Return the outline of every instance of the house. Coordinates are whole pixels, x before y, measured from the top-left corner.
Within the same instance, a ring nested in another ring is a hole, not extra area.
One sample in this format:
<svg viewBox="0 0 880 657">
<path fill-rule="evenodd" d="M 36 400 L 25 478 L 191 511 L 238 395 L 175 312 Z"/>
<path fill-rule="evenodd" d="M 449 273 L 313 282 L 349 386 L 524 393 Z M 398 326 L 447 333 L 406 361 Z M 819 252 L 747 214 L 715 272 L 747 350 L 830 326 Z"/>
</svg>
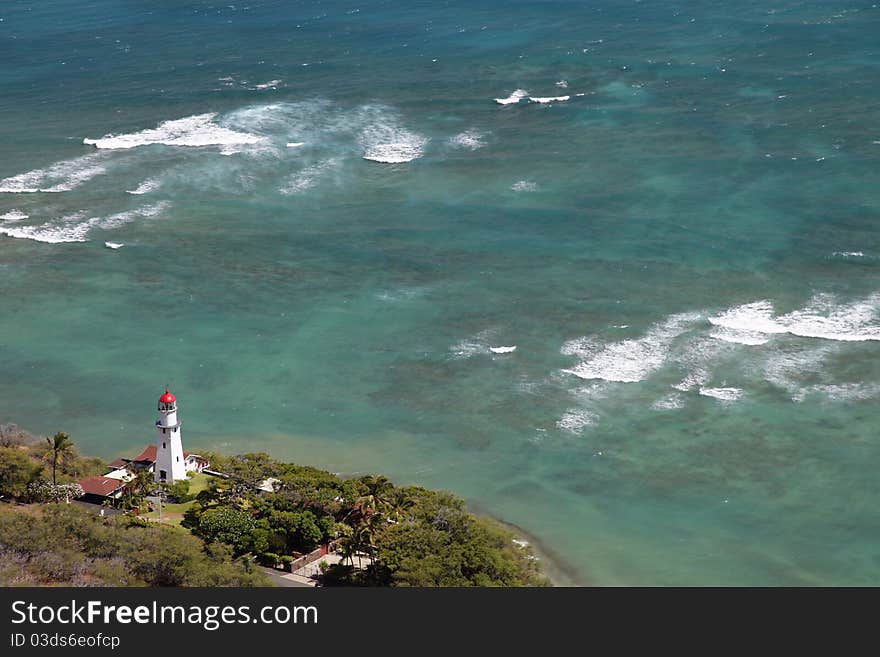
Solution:
<svg viewBox="0 0 880 657">
<path fill-rule="evenodd" d="M 83 488 L 85 494 L 81 499 L 82 501 L 100 504 L 107 502 L 113 504 L 121 498 L 126 484 L 123 479 L 98 475 L 87 477 L 79 481 L 79 485 Z"/>
<path fill-rule="evenodd" d="M 86 493 L 84 500 L 102 503 L 109 500 L 114 503 L 121 498 L 126 485 L 138 472 L 145 471 L 152 473 L 157 483 L 171 483 L 184 480 L 190 472 L 200 473 L 210 466 L 209 461 L 200 455 L 183 451 L 180 433 L 181 424 L 177 416 L 177 399 L 166 387 L 165 393 L 160 397 L 158 407 L 159 419 L 156 423 L 157 433 L 157 443 L 146 446 L 141 453 L 133 458 L 118 458 L 108 464 L 108 471 L 102 476 L 87 477 L 79 482 Z"/>
<path fill-rule="evenodd" d="M 153 473 L 155 472 L 158 451 L 156 444 L 149 445 L 138 455 L 132 459 L 118 459 L 121 461 L 128 461 L 127 467 L 136 470 L 146 470 Z M 200 455 L 184 451 L 184 468 L 187 473 L 190 472 L 200 473 L 206 468 L 210 467 L 210 462 L 205 458 Z M 110 468 L 114 465 L 110 463 Z"/>
</svg>

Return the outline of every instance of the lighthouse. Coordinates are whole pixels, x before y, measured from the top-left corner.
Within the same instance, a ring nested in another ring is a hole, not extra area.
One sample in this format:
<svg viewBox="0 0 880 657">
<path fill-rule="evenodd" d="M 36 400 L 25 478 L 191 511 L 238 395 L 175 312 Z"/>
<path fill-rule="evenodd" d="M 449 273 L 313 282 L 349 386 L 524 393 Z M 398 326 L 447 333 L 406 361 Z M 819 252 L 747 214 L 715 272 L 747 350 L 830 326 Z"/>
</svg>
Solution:
<svg viewBox="0 0 880 657">
<path fill-rule="evenodd" d="M 186 463 L 183 449 L 180 429 L 181 425 L 177 413 L 177 399 L 166 387 L 165 393 L 159 398 L 158 405 L 159 418 L 156 422 L 157 433 L 157 444 L 154 477 L 157 483 L 172 483 L 182 480 L 186 480 Z"/>
</svg>

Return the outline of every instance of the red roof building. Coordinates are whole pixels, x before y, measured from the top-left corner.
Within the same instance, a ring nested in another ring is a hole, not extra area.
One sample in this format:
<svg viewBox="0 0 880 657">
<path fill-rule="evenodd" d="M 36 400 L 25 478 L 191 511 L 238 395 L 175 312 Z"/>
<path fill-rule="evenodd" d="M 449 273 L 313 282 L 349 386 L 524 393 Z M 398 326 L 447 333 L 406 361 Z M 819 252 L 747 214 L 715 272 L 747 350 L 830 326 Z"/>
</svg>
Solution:
<svg viewBox="0 0 880 657">
<path fill-rule="evenodd" d="M 101 476 L 90 476 L 79 481 L 79 484 L 83 489 L 86 495 L 96 497 L 117 499 L 121 494 L 122 490 L 125 486 L 125 482 L 117 479 Z"/>
</svg>

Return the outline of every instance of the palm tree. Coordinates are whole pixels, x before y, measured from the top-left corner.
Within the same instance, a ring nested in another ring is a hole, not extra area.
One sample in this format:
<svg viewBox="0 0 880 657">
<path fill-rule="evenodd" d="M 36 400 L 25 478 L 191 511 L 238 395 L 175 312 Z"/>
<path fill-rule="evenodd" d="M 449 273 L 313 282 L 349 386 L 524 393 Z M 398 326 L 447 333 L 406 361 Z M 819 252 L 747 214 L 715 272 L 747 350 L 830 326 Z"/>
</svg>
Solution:
<svg viewBox="0 0 880 657">
<path fill-rule="evenodd" d="M 359 479 L 366 489 L 366 494 L 362 496 L 358 501 L 358 506 L 375 509 L 381 511 L 387 509 L 390 504 L 391 496 L 394 486 L 390 480 L 384 476 L 373 477 L 369 475 Z"/>
<path fill-rule="evenodd" d="M 46 456 L 51 459 L 52 467 L 52 477 L 53 485 L 56 485 L 56 473 L 59 460 L 63 461 L 74 454 L 74 445 L 68 433 L 63 432 L 58 432 L 51 438 L 46 436 L 47 449 Z"/>
<path fill-rule="evenodd" d="M 137 506 L 144 498 L 155 490 L 156 486 L 153 475 L 149 470 L 138 470 L 130 480 L 126 483 L 125 492 L 130 506 Z"/>
<path fill-rule="evenodd" d="M 338 538 L 336 542 L 339 548 L 342 564 L 347 560 L 353 567 L 353 557 L 360 548 L 358 534 L 349 526 L 345 526 L 343 535 Z"/>
<path fill-rule="evenodd" d="M 401 520 L 411 508 L 415 505 L 415 501 L 402 489 L 395 489 L 389 500 L 388 507 L 388 511 L 389 520 L 393 522 Z"/>
</svg>

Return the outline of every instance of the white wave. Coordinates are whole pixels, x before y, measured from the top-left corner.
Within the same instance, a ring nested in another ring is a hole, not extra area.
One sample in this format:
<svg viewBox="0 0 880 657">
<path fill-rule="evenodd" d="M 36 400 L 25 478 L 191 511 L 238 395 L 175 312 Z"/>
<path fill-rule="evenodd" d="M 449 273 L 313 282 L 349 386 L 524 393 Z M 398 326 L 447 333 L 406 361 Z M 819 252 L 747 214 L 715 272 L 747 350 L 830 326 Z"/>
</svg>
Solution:
<svg viewBox="0 0 880 657">
<path fill-rule="evenodd" d="M 562 102 L 567 101 L 571 98 L 568 94 L 563 96 L 551 97 L 529 97 L 530 101 L 535 103 L 544 104 L 555 102 Z"/>
<path fill-rule="evenodd" d="M 672 387 L 679 391 L 686 392 L 707 382 L 711 377 L 711 373 L 704 369 L 698 369 L 697 371 L 688 373 L 679 383 L 673 385 Z"/>
<path fill-rule="evenodd" d="M 838 305 L 831 295 L 815 295 L 803 309 L 775 317 L 772 303 L 766 300 L 743 305 L 726 311 L 720 315 L 708 318 L 711 324 L 746 335 L 763 334 L 790 334 L 803 337 L 841 341 L 857 341 L 880 340 L 880 324 L 877 320 L 877 313 L 880 308 L 880 294 L 874 294 L 866 299 Z"/>
<path fill-rule="evenodd" d="M 489 351 L 496 354 L 505 354 L 515 352 L 518 346 L 513 346 L 509 346 L 489 347 Z"/>
<path fill-rule="evenodd" d="M 137 188 L 133 190 L 127 190 L 127 194 L 140 195 L 145 194 L 149 192 L 154 191 L 161 186 L 161 181 L 157 179 L 154 178 L 148 179 L 139 184 Z"/>
<path fill-rule="evenodd" d="M 450 140 L 450 142 L 453 147 L 464 148 L 471 150 L 476 150 L 484 146 L 483 136 L 477 129 L 471 129 L 454 136 Z"/>
<path fill-rule="evenodd" d="M 534 192 L 538 190 L 538 185 L 533 182 L 524 180 L 520 180 L 515 183 L 511 186 L 511 191 L 522 192 Z"/>
<path fill-rule="evenodd" d="M 495 102 L 498 104 L 503 105 L 515 104 L 520 102 L 520 100 L 528 96 L 528 92 L 522 89 L 517 89 L 511 93 L 508 97 L 504 98 L 495 98 Z"/>
<path fill-rule="evenodd" d="M 495 333 L 495 329 L 487 329 L 474 336 L 464 339 L 449 348 L 455 359 L 465 359 L 480 354 L 485 354 L 489 347 L 489 342 Z"/>
<path fill-rule="evenodd" d="M 101 217 L 90 219 L 93 226 L 104 230 L 111 230 L 135 221 L 140 218 L 154 218 L 163 212 L 171 204 L 167 201 L 162 201 L 157 203 L 140 207 L 133 210 L 118 213 L 101 218 Z"/>
<path fill-rule="evenodd" d="M 729 327 L 720 327 L 708 334 L 715 339 L 727 342 L 751 346 L 759 346 L 769 342 L 769 338 L 759 332 L 728 328 Z"/>
<path fill-rule="evenodd" d="M 663 365 L 667 358 L 673 341 L 699 319 L 700 315 L 693 313 L 683 313 L 671 316 L 664 321 L 652 326 L 643 337 L 607 344 L 573 368 L 564 371 L 583 379 L 599 379 L 618 382 L 638 382 Z"/>
<path fill-rule="evenodd" d="M 363 159 L 383 163 L 405 163 L 422 157 L 428 138 L 407 130 L 392 122 L 380 122 L 368 126 L 362 131 L 359 137 L 359 142 L 363 150 Z"/>
<path fill-rule="evenodd" d="M 40 242 L 56 244 L 88 241 L 88 233 L 95 228 L 110 230 L 132 222 L 139 218 L 157 217 L 170 203 L 163 202 L 146 206 L 133 210 L 119 213 L 105 217 L 97 217 L 85 218 L 86 212 L 79 212 L 65 216 L 55 222 L 48 222 L 38 225 L 16 226 L 0 225 L 0 234 L 19 239 L 28 239 Z"/>
<path fill-rule="evenodd" d="M 115 135 L 109 134 L 97 139 L 84 138 L 83 143 L 101 149 L 127 149 L 156 144 L 185 147 L 224 146 L 254 144 L 264 141 L 264 137 L 231 129 L 220 125 L 215 122 L 216 113 L 206 113 L 163 122 L 155 128 L 132 133 Z"/>
<path fill-rule="evenodd" d="M 559 350 L 562 355 L 573 356 L 583 359 L 590 357 L 596 353 L 601 348 L 596 341 L 587 337 L 581 337 L 572 340 L 566 341 Z"/>
<path fill-rule="evenodd" d="M 285 183 L 279 190 L 280 194 L 289 195 L 298 194 L 314 187 L 327 172 L 339 165 L 340 161 L 338 158 L 332 158 L 307 167 L 289 177 Z"/>
<path fill-rule="evenodd" d="M 562 88 L 568 88 L 568 84 L 567 80 L 562 79 L 564 80 L 560 80 L 555 83 L 556 86 Z"/>
<path fill-rule="evenodd" d="M 860 251 L 845 251 L 841 252 L 837 251 L 832 254 L 835 256 L 847 258 L 854 257 L 863 257 L 866 255 Z"/>
<path fill-rule="evenodd" d="M 8 224 L 9 223 L 14 223 L 28 218 L 28 215 L 18 210 L 12 210 L 4 214 L 0 215 L 0 222 Z"/>
<path fill-rule="evenodd" d="M 384 302 L 393 303 L 412 300 L 420 297 L 424 295 L 428 288 L 424 287 L 403 287 L 395 289 L 382 291 L 376 294 L 376 298 Z"/>
<path fill-rule="evenodd" d="M 119 243 L 115 242 L 105 241 L 104 246 L 108 248 L 113 250 L 117 250 L 123 247 L 124 245 L 123 243 Z"/>
<path fill-rule="evenodd" d="M 277 86 L 281 84 L 283 80 L 275 79 L 262 83 L 254 85 L 253 89 L 256 90 L 277 89 Z"/>
<path fill-rule="evenodd" d="M 654 410 L 675 410 L 683 408 L 685 404 L 683 396 L 677 393 L 673 393 L 654 402 L 650 407 Z"/>
<path fill-rule="evenodd" d="M 81 221 L 85 213 L 80 212 L 60 218 L 60 222 L 47 222 L 40 225 L 14 226 L 0 225 L 0 234 L 19 239 L 27 239 L 52 244 L 87 241 L 86 236 L 92 225 L 88 221 L 84 222 Z"/>
<path fill-rule="evenodd" d="M 763 378 L 769 383 L 787 391 L 793 401 L 802 401 L 804 396 L 804 382 L 814 380 L 822 374 L 824 363 L 829 357 L 838 351 L 840 345 L 833 343 L 826 343 L 816 348 L 798 348 L 794 345 L 780 345 L 780 348 L 769 355 L 761 366 Z"/>
<path fill-rule="evenodd" d="M 69 191 L 81 185 L 91 179 L 106 172 L 106 168 L 103 164 L 104 156 L 100 154 L 92 154 L 58 162 L 46 168 L 33 170 L 4 179 L 0 181 L 0 193 L 29 193 L 46 192 L 55 193 Z"/>
<path fill-rule="evenodd" d="M 743 396 L 744 392 L 742 389 L 731 387 L 720 387 L 718 388 L 700 388 L 699 393 L 700 395 L 714 398 L 723 401 L 737 401 Z"/>
<path fill-rule="evenodd" d="M 580 409 L 573 409 L 566 412 L 556 423 L 557 428 L 579 436 L 586 427 L 594 424 L 598 420 L 598 416 L 592 412 Z"/>
<path fill-rule="evenodd" d="M 306 143 L 304 142 L 287 142 L 286 145 L 287 148 L 296 148 L 304 145 Z"/>
<path fill-rule="evenodd" d="M 844 384 L 831 384 L 807 386 L 799 390 L 793 397 L 793 401 L 802 402 L 811 394 L 819 394 L 834 402 L 863 401 L 877 397 L 880 393 L 880 384 L 848 383 Z"/>
</svg>

